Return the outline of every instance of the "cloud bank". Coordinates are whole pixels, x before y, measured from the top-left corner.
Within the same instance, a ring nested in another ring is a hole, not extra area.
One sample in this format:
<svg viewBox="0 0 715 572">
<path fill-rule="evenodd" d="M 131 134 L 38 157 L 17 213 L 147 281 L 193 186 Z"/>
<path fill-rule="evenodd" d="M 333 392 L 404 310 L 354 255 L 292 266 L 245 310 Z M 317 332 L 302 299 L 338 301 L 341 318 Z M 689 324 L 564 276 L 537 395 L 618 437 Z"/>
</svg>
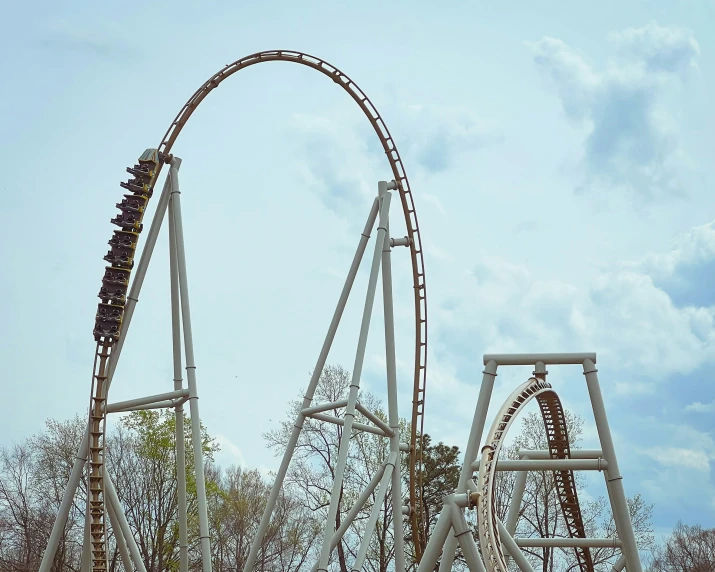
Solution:
<svg viewBox="0 0 715 572">
<path fill-rule="evenodd" d="M 542 74 L 556 90 L 567 118 L 587 131 L 582 152 L 585 175 L 582 190 L 620 189 L 640 198 L 651 200 L 665 196 L 680 196 L 686 192 L 676 170 L 685 160 L 672 115 L 664 101 L 669 93 L 685 84 L 697 70 L 697 60 L 700 52 L 698 43 L 690 33 L 680 29 L 660 26 L 654 22 L 640 28 L 632 28 L 610 35 L 609 40 L 616 47 L 617 57 L 608 63 L 603 71 L 598 71 L 576 50 L 559 39 L 546 37 L 529 45 L 533 52 L 534 62 Z"/>
</svg>

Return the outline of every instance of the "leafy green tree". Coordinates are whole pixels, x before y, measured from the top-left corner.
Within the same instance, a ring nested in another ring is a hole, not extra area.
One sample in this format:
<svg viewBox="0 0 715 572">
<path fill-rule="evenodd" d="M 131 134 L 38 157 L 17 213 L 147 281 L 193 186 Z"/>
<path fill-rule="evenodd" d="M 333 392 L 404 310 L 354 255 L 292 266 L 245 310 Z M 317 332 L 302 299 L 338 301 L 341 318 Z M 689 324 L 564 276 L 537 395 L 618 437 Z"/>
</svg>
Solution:
<svg viewBox="0 0 715 572">
<path fill-rule="evenodd" d="M 433 446 L 430 434 L 424 434 L 422 441 L 422 469 L 416 475 L 423 517 L 422 524 L 425 539 L 430 537 L 443 506 L 444 497 L 456 491 L 458 485 L 461 468 L 460 449 L 456 446 L 447 446 L 442 441 Z M 416 556 L 414 552 L 414 541 L 411 527 L 407 526 L 405 534 L 407 555 L 411 569 L 416 567 Z M 455 562 L 458 567 L 463 563 L 459 548 Z M 408 477 L 408 460 L 404 459 L 403 474 Z M 405 504 L 409 498 L 409 490 L 406 483 L 405 488 Z"/>
<path fill-rule="evenodd" d="M 247 470 L 233 466 L 224 471 L 211 465 L 207 471 L 207 479 L 215 483 L 209 496 L 209 515 L 214 567 L 215 572 L 242 570 L 244 566 L 270 492 L 271 488 L 257 470 Z M 286 494 L 280 494 L 273 518 L 263 541 L 256 569 L 286 572 L 299 570 L 304 565 L 315 544 L 320 528 L 312 514 L 302 508 L 299 501 Z"/>
<path fill-rule="evenodd" d="M 108 468 L 116 483 L 116 487 L 128 521 L 134 533 L 148 572 L 161 572 L 179 570 L 178 488 L 176 456 L 175 416 L 173 410 L 145 410 L 130 413 L 122 418 L 119 425 L 107 440 L 107 452 Z M 187 516 L 189 527 L 190 560 L 199 561 L 198 511 L 194 470 L 194 460 L 190 422 L 187 416 L 184 423 L 187 485 Z M 204 463 L 212 460 L 218 446 L 202 424 L 201 428 Z"/>
</svg>

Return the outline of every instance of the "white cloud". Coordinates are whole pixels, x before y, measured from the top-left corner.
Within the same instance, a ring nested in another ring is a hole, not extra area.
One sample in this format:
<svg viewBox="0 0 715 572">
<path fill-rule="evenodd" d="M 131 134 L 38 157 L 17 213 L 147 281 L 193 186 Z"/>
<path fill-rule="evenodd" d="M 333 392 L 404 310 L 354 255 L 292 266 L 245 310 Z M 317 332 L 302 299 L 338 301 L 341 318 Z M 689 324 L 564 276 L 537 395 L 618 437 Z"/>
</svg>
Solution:
<svg viewBox="0 0 715 572">
<path fill-rule="evenodd" d="M 633 58 L 639 63 L 643 63 L 651 71 L 657 72 L 674 73 L 684 75 L 690 71 L 698 69 L 695 59 L 700 53 L 699 44 L 691 34 L 685 30 L 677 28 L 659 26 L 656 22 L 652 22 L 641 28 L 632 27 L 622 31 L 610 34 L 609 39 L 616 44 L 623 56 Z"/>
<path fill-rule="evenodd" d="M 294 113 L 289 134 L 299 152 L 301 159 L 298 167 L 304 184 L 316 193 L 327 208 L 341 215 L 354 212 L 356 206 L 368 203 L 377 194 L 377 180 L 369 181 L 361 174 L 371 172 L 371 159 L 367 156 L 365 143 L 353 129 L 345 129 L 345 126 L 321 116 Z M 345 169 L 346 158 L 350 158 L 351 169 Z"/>
<path fill-rule="evenodd" d="M 711 403 L 694 402 L 686 406 L 685 409 L 687 411 L 692 411 L 702 413 L 707 413 L 715 411 L 715 401 L 709 402 Z"/>
<path fill-rule="evenodd" d="M 341 214 L 351 209 L 357 202 L 367 200 L 375 194 L 377 181 L 366 180 L 363 175 L 384 162 L 384 151 L 371 127 L 366 128 L 363 120 L 341 118 L 336 120 L 321 116 L 294 113 L 289 134 L 301 157 L 300 171 L 306 183 L 315 190 L 327 207 Z M 405 163 L 419 165 L 428 173 L 444 172 L 459 156 L 502 140 L 497 126 L 484 120 L 469 108 L 462 106 L 420 105 L 398 105 L 392 111 L 391 125 L 401 134 L 398 148 Z M 421 197 L 429 202 L 444 216 L 446 211 L 438 198 L 432 194 Z"/>
<path fill-rule="evenodd" d="M 225 467 L 235 465 L 244 468 L 247 466 L 242 452 L 229 438 L 219 433 L 215 438 L 216 443 L 220 446 L 220 450 L 214 455 L 216 463 L 220 466 Z"/>
<path fill-rule="evenodd" d="M 684 467 L 699 471 L 709 471 L 709 461 L 715 457 L 710 456 L 704 451 L 678 447 L 679 448 L 671 447 L 667 448 L 657 448 L 649 449 L 646 454 L 662 465 L 670 467 Z"/>
<path fill-rule="evenodd" d="M 400 141 L 405 143 L 404 152 L 418 162 L 427 172 L 434 173 L 445 171 L 459 155 L 468 153 L 484 146 L 499 142 L 501 138 L 496 124 L 485 120 L 470 109 L 464 106 L 448 106 L 415 104 L 402 106 L 398 111 L 399 116 L 397 122 L 401 135 Z"/>
<path fill-rule="evenodd" d="M 567 117 L 587 130 L 583 151 L 586 188 L 621 188 L 641 197 L 652 198 L 665 195 L 682 195 L 683 189 L 677 170 L 681 166 L 684 156 L 669 111 L 661 103 L 670 87 L 681 85 L 687 78 L 687 71 L 696 67 L 699 48 L 694 38 L 685 31 L 652 23 L 642 28 L 633 28 L 610 35 L 621 57 L 611 62 L 603 72 L 596 71 L 582 55 L 559 39 L 546 37 L 529 45 L 533 51 L 535 64 L 556 88 Z"/>
<path fill-rule="evenodd" d="M 492 256 L 481 258 L 470 281 L 463 281 L 461 294 L 437 310 L 447 336 L 475 334 L 479 339 L 473 342 L 501 352 L 518 351 L 534 351 L 534 343 L 543 348 L 562 348 L 566 351 L 581 351 L 585 348 L 598 348 L 601 357 L 625 371 L 647 376 L 656 383 L 675 373 L 686 374 L 715 358 L 715 309 L 675 306 L 667 293 L 656 285 L 647 273 L 629 268 L 614 268 L 598 276 L 587 289 L 563 281 L 546 280 L 533 276 L 529 268 Z M 619 383 L 618 390 L 622 395 L 646 393 L 652 391 L 643 381 L 626 379 Z"/>
<path fill-rule="evenodd" d="M 668 293 L 676 305 L 708 308 L 715 305 L 715 294 L 710 286 L 715 275 L 715 221 L 693 228 L 678 240 L 675 248 L 665 253 L 651 254 L 641 262 L 633 265 L 652 275 L 656 283 Z M 693 325 L 700 333 L 701 337 L 705 337 L 712 328 L 712 313 L 703 309 L 693 314 Z"/>
<path fill-rule="evenodd" d="M 45 23 L 38 30 L 41 44 L 52 51 L 73 52 L 85 55 L 87 54 L 106 58 L 110 57 L 131 55 L 134 49 L 130 44 L 124 41 L 125 33 L 115 22 L 103 19 L 88 27 L 82 18 L 71 22 L 62 17 Z"/>
</svg>

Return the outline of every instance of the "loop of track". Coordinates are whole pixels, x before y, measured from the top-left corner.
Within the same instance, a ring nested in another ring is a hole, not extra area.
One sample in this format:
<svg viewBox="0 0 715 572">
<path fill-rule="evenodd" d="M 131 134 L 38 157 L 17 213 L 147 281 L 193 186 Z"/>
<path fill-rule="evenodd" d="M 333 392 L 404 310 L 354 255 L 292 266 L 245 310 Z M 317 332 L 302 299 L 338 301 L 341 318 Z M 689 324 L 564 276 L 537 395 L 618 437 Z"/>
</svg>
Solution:
<svg viewBox="0 0 715 572">
<path fill-rule="evenodd" d="M 529 401 L 536 397 L 539 404 L 546 431 L 548 446 L 552 459 L 570 459 L 570 448 L 564 412 L 559 398 L 546 381 L 532 377 L 513 392 L 500 409 L 490 430 L 483 448 L 479 468 L 478 487 L 480 495 L 477 505 L 478 534 L 483 560 L 488 572 L 508 572 L 497 523 L 495 485 L 497 460 L 507 432 L 517 415 Z M 558 497 L 567 525 L 570 537 L 585 538 L 585 531 L 572 470 L 554 471 Z M 577 547 L 575 551 L 579 567 L 582 572 L 593 572 L 594 568 L 589 548 Z"/>
<path fill-rule="evenodd" d="M 238 71 L 259 63 L 274 61 L 292 62 L 312 68 L 329 77 L 349 94 L 360 107 L 370 122 L 381 142 L 391 167 L 394 179 L 397 184 L 409 237 L 413 279 L 415 314 L 415 359 L 413 385 L 413 407 L 411 417 L 410 457 L 409 461 L 410 485 L 410 517 L 416 554 L 419 561 L 426 542 L 422 524 L 422 503 L 420 498 L 422 467 L 422 440 L 424 420 L 424 405 L 426 385 L 427 345 L 427 320 L 426 289 L 422 243 L 412 194 L 403 163 L 392 137 L 377 109 L 355 83 L 343 72 L 319 58 L 295 51 L 276 50 L 255 53 L 227 65 L 202 85 L 192 96 L 178 114 L 164 136 L 158 148 L 160 157 L 168 161 L 173 146 L 182 129 L 201 102 L 223 81 Z M 160 160 L 150 184 L 150 192 L 158 180 L 162 165 Z M 97 351 L 101 352 L 104 344 L 98 344 Z M 103 376 L 104 372 L 98 372 L 94 375 Z"/>
</svg>

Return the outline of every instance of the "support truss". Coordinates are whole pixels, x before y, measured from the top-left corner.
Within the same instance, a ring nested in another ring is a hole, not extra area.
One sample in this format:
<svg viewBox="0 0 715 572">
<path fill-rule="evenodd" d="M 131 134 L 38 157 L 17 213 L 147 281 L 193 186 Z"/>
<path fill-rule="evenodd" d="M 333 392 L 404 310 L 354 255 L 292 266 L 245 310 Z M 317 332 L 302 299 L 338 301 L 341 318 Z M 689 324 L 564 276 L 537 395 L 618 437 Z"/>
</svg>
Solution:
<svg viewBox="0 0 715 572">
<path fill-rule="evenodd" d="M 410 452 L 409 444 L 400 442 L 397 391 L 391 263 L 391 247 L 409 245 L 409 239 L 389 238 L 390 191 L 398 189 L 396 183 L 381 181 L 339 300 L 285 454 L 276 478 L 244 571 L 250 572 L 254 567 L 304 421 L 307 417 L 344 426 L 320 557 L 312 569 L 327 572 L 332 552 L 373 493 L 376 497 L 352 570 L 361 571 L 384 499 L 391 488 L 396 561 L 395 572 L 405 572 L 403 518 L 410 510 L 402 505 L 401 453 Z M 146 571 L 141 553 L 129 525 L 113 482 L 104 462 L 104 434 L 107 414 L 161 408 L 174 408 L 176 417 L 176 446 L 179 520 L 180 572 L 188 572 L 188 549 L 184 436 L 184 403 L 189 402 L 194 460 L 203 458 L 184 241 L 178 173 L 182 160 L 173 156 L 170 162 L 171 167 L 128 295 L 120 330 L 110 351 L 99 353 L 100 362 L 95 365 L 94 383 L 103 386 L 93 392 L 88 430 L 80 446 L 39 572 L 49 572 L 84 469 L 89 465 L 90 482 L 81 572 L 107 571 L 105 513 L 108 517 L 125 570 Z M 158 235 L 165 217 L 169 220 L 171 294 L 174 391 L 108 404 L 107 396 Z M 325 364 L 371 233 L 377 221 L 377 234 L 348 398 L 338 402 L 312 405 L 313 395 Z M 334 526 L 342 482 L 346 471 L 348 446 L 353 431 L 368 431 L 389 440 L 390 454 L 336 531 Z M 377 285 L 381 272 L 384 310 L 388 419 L 386 424 L 357 400 Z M 195 464 L 202 572 L 211 572 L 211 557 L 203 463 L 199 461 Z M 345 407 L 344 418 L 338 418 L 324 412 Z M 362 414 L 370 423 L 355 422 L 356 413 Z M 185 366 L 187 385 L 181 376 Z"/>
<path fill-rule="evenodd" d="M 400 453 L 409 451 L 409 445 L 399 441 L 399 422 L 397 392 L 391 261 L 391 247 L 397 245 L 408 246 L 404 239 L 391 239 L 389 235 L 389 214 L 391 195 L 389 191 L 397 189 L 397 184 L 380 181 L 378 185 L 378 194 L 373 203 L 350 269 L 306 392 L 258 529 L 243 572 L 251 572 L 257 560 L 261 546 L 306 418 L 311 417 L 320 421 L 341 424 L 343 428 L 338 454 L 333 485 L 319 558 L 312 570 L 327 572 L 332 553 L 375 490 L 377 493 L 352 570 L 359 572 L 362 568 L 383 502 L 391 485 L 391 496 L 395 545 L 395 571 L 405 571 L 403 524 L 402 515 L 409 511 L 402 505 L 400 461 Z M 312 405 L 312 401 L 372 230 L 377 220 L 377 233 L 348 398 L 336 402 Z M 388 398 L 388 422 L 385 423 L 359 403 L 358 396 L 367 340 L 380 270 L 382 275 L 385 334 L 387 394 Z M 335 530 L 336 515 L 340 504 L 340 494 L 346 470 L 348 450 L 353 431 L 367 431 L 389 439 L 390 451 L 388 458 L 352 507 L 339 528 Z M 344 418 L 339 418 L 323 413 L 336 408 L 345 408 Z M 359 411 L 372 425 L 359 423 L 354 420 Z"/>
<path fill-rule="evenodd" d="M 627 566 L 628 572 L 642 572 L 641 564 L 595 366 L 596 354 L 524 354 L 484 355 L 485 368 L 457 491 L 444 499 L 444 505 L 418 568 L 418 572 L 432 572 L 438 564 L 440 572 L 451 571 L 457 545 L 461 548 L 471 572 L 507 572 L 509 557 L 523 571 L 534 572 L 521 547 L 561 547 L 575 549 L 580 571 L 590 572 L 594 569 L 589 550 L 592 546 L 620 548 L 622 555 L 612 569 L 617 572 Z M 547 365 L 576 364 L 582 365 L 601 446 L 599 450 L 571 451 L 562 408 L 558 397 L 546 380 Z M 525 488 L 528 471 L 554 471 L 557 491 L 571 538 L 515 538 L 518 516 Z M 593 470 L 603 472 L 617 531 L 617 538 L 586 538 L 573 474 L 573 470 Z M 533 398 L 538 401 L 544 421 L 549 448 L 542 451 L 521 451 L 519 460 L 497 460 L 509 427 L 525 404 Z M 498 411 L 478 456 L 498 365 L 533 365 L 535 369 L 533 377 L 517 388 Z M 506 520 L 503 524 L 495 513 L 494 483 L 497 471 L 516 471 L 517 475 Z M 477 532 L 468 527 L 464 514 L 464 508 L 477 509 Z"/>
<path fill-rule="evenodd" d="M 104 384 L 103 391 L 91 393 L 102 397 L 93 399 L 88 430 L 80 446 L 42 562 L 39 572 L 49 572 L 65 524 L 85 466 L 89 462 L 90 483 L 81 572 L 107 570 L 106 535 L 104 513 L 108 516 L 125 570 L 147 572 L 141 553 L 130 528 L 113 482 L 104 462 L 103 440 L 107 414 L 148 409 L 171 408 L 175 409 L 179 520 L 180 572 L 188 572 L 188 555 L 184 429 L 184 402 L 189 401 L 192 442 L 196 462 L 194 467 L 196 483 L 202 565 L 204 572 L 211 572 L 211 557 L 204 476 L 202 444 L 186 265 L 178 172 L 182 160 L 176 157 L 171 160 L 170 169 L 129 294 L 117 341 L 108 355 L 99 354 L 100 363 L 95 365 L 95 382 Z M 107 403 L 107 396 L 146 273 L 164 218 L 168 218 L 169 237 L 174 377 L 174 391 L 116 403 Z M 182 376 L 182 363 L 185 358 L 187 383 L 185 388 Z"/>
</svg>

